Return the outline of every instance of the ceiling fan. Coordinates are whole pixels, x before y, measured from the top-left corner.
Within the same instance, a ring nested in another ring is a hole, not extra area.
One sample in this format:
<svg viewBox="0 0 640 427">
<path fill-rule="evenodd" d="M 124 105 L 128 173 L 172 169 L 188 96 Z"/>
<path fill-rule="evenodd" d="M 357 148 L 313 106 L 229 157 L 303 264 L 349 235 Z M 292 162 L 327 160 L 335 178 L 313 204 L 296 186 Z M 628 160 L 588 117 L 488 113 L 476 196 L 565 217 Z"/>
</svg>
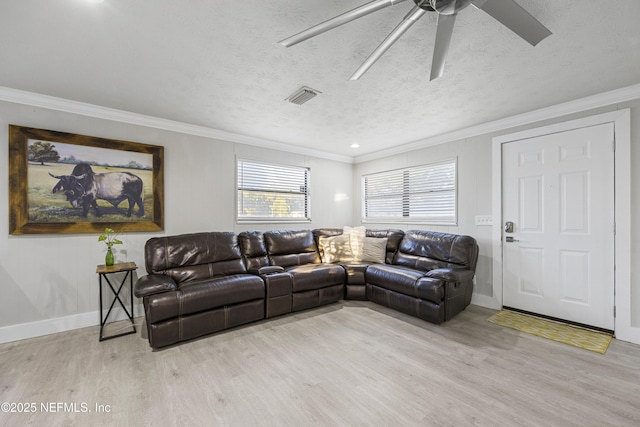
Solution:
<svg viewBox="0 0 640 427">
<path fill-rule="evenodd" d="M 399 24 L 352 75 L 349 80 L 357 80 L 420 18 L 427 12 L 438 12 L 436 36 L 430 77 L 430 81 L 442 76 L 457 13 L 468 6 L 471 5 L 485 12 L 497 20 L 533 46 L 551 34 L 549 30 L 513 0 L 413 0 L 415 5 Z M 375 0 L 305 30 L 297 34 L 280 41 L 285 47 L 289 47 L 344 24 L 405 0 Z"/>
</svg>

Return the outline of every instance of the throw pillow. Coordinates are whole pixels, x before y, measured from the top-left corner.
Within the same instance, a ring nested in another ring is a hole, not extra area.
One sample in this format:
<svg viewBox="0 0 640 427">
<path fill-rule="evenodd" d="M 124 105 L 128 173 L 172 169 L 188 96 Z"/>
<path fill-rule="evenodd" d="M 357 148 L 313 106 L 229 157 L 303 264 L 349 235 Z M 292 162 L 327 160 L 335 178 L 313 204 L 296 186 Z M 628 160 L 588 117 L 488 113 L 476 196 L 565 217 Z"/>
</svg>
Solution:
<svg viewBox="0 0 640 427">
<path fill-rule="evenodd" d="M 363 244 L 363 248 L 361 260 L 363 262 L 381 263 L 383 264 L 385 263 L 386 255 L 387 238 L 365 237 Z"/>
<path fill-rule="evenodd" d="M 351 251 L 353 255 L 353 260 L 362 260 L 362 255 L 364 240 L 366 233 L 366 228 L 363 226 L 355 227 L 343 226 L 343 235 L 347 235 L 351 237 L 350 238 Z"/>
<path fill-rule="evenodd" d="M 323 255 L 323 260 L 325 263 L 348 262 L 352 262 L 354 257 L 351 249 L 350 240 L 350 236 L 343 234 L 343 235 L 324 237 L 320 237 L 319 240 L 320 250 Z"/>
</svg>

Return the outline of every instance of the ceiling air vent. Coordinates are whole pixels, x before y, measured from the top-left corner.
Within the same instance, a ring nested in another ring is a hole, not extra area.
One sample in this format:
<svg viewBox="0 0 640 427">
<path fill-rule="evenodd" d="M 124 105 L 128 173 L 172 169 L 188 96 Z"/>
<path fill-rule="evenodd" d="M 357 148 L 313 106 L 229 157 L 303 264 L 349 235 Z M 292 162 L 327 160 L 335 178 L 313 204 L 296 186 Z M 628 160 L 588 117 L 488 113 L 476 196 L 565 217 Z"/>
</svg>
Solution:
<svg viewBox="0 0 640 427">
<path fill-rule="evenodd" d="M 300 105 L 308 101 L 314 97 L 321 92 L 311 88 L 304 86 L 297 91 L 285 99 L 290 102 L 295 104 Z"/>
</svg>

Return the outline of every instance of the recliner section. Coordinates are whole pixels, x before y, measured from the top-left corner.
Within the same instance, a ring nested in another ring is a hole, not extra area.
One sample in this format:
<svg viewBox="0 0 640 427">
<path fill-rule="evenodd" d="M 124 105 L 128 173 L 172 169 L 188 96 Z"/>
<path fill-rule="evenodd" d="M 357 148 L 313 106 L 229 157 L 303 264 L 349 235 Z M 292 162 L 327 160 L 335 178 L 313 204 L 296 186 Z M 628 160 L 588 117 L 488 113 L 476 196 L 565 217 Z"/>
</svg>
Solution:
<svg viewBox="0 0 640 427">
<path fill-rule="evenodd" d="M 148 274 L 139 278 L 135 286 L 135 295 L 143 299 L 149 343 L 155 349 L 243 324 L 335 302 L 344 299 L 370 300 L 434 323 L 440 323 L 453 317 L 470 303 L 478 251 L 476 241 L 471 237 L 417 230 L 404 232 L 400 230 L 366 230 L 366 237 L 386 239 L 385 263 L 357 262 L 324 263 L 320 237 L 341 236 L 343 229 L 331 228 L 312 230 L 247 231 L 238 234 L 230 232 L 207 232 L 152 238 L 145 244 L 145 266 Z"/>
<path fill-rule="evenodd" d="M 378 303 L 437 324 L 450 319 L 470 304 L 473 290 L 473 281 L 478 254 L 478 247 L 475 239 L 469 236 L 418 230 L 410 230 L 405 233 L 391 264 L 376 264 L 369 267 L 365 272 L 368 299 Z"/>
<path fill-rule="evenodd" d="M 149 342 L 153 348 L 161 347 L 264 318 L 265 295 L 264 282 L 260 277 L 248 272 L 242 257 L 237 235 L 230 232 L 211 232 L 152 238 L 145 244 L 145 265 L 148 275 L 140 278 L 135 284 L 135 295 L 143 299 Z"/>
</svg>

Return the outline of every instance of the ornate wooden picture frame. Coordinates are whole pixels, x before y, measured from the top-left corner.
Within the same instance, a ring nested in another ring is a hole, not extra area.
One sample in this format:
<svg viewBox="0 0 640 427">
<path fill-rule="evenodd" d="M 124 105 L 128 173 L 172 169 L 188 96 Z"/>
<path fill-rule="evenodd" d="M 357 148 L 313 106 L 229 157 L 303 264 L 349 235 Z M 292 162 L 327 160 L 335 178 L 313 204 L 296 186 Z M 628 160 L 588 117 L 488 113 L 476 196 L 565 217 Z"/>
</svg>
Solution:
<svg viewBox="0 0 640 427">
<path fill-rule="evenodd" d="M 159 231 L 164 229 L 164 147 L 139 143 L 18 126 L 9 124 L 9 233 L 13 235 L 27 234 L 86 233 L 100 233 L 107 227 L 116 229 L 120 232 Z"/>
</svg>

